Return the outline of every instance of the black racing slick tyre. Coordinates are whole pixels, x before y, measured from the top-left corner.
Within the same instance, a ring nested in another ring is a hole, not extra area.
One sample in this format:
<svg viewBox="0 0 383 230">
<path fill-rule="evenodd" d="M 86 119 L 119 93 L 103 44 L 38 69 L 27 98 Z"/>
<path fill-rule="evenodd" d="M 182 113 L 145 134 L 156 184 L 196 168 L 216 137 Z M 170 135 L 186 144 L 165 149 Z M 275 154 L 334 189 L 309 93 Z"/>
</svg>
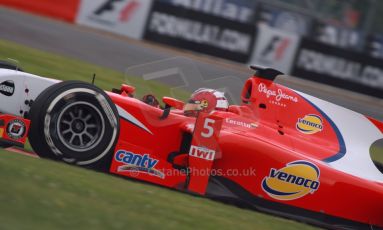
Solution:
<svg viewBox="0 0 383 230">
<path fill-rule="evenodd" d="M 97 87 L 87 83 L 76 81 L 66 81 L 51 86 L 41 93 L 33 103 L 29 115 L 31 122 L 29 137 L 30 143 L 33 149 L 40 157 L 52 159 L 99 170 L 107 170 L 112 158 L 114 148 L 116 144 L 119 134 L 119 122 L 118 113 L 116 107 L 107 94 Z"/>
</svg>

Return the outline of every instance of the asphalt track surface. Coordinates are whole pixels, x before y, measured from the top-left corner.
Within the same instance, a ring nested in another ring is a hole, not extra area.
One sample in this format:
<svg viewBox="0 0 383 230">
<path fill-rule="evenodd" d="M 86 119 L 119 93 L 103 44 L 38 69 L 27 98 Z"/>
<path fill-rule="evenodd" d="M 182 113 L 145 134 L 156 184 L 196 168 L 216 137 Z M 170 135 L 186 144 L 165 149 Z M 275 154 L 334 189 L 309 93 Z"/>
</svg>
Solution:
<svg viewBox="0 0 383 230">
<path fill-rule="evenodd" d="M 74 58 L 123 72 L 129 67 L 143 64 L 174 57 L 184 56 L 193 60 L 201 73 L 204 77 L 212 79 L 222 76 L 235 76 L 245 80 L 252 72 L 244 65 L 230 62 L 171 48 L 164 47 L 145 42 L 137 41 L 86 28 L 65 23 L 1 7 L 0 8 L 0 39 L 11 41 L 31 47 Z M 378 119 L 383 121 L 383 100 L 324 85 L 311 82 L 292 77 L 287 77 L 278 81 L 290 87 L 315 96 Z"/>
</svg>

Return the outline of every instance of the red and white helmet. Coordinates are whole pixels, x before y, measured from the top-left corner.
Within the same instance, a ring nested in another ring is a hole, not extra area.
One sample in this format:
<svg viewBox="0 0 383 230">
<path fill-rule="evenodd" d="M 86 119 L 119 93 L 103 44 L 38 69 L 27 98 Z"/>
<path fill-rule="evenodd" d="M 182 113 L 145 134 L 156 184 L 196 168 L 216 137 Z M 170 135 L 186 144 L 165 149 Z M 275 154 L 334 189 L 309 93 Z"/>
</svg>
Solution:
<svg viewBox="0 0 383 230">
<path fill-rule="evenodd" d="M 224 93 L 217 90 L 211 89 L 201 88 L 193 92 L 193 93 L 187 104 L 185 105 L 184 110 L 186 115 L 191 116 L 196 115 L 198 111 L 202 111 L 208 113 L 213 111 L 214 110 L 227 111 L 228 107 L 229 107 L 229 103 L 225 96 L 224 97 Z"/>
</svg>

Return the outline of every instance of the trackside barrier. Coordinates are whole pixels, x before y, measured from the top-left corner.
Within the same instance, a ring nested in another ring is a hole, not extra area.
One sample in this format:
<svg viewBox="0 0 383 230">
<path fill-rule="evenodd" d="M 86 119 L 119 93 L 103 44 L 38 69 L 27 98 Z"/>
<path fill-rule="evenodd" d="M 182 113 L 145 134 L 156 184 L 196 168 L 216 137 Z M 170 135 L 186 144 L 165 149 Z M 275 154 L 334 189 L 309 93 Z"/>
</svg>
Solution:
<svg viewBox="0 0 383 230">
<path fill-rule="evenodd" d="M 49 17 L 69 22 L 74 23 L 77 13 L 80 1 L 81 0 L 0 0 L 0 5 L 1 5 L 18 9 L 32 13 Z"/>
<path fill-rule="evenodd" d="M 381 59 L 373 58 L 359 52 L 343 49 L 313 41 L 306 38 L 302 38 L 294 63 L 291 74 L 295 76 L 350 90 L 357 92 L 366 94 L 377 97 L 383 98 L 383 68 Z"/>
<path fill-rule="evenodd" d="M 289 33 L 279 29 L 271 27 L 265 24 L 258 24 L 258 34 L 255 42 L 254 49 L 252 56 L 249 62 L 249 66 L 255 64 L 274 68 L 286 74 L 290 74 L 293 63 L 299 44 L 300 40 L 300 36 L 292 33 Z"/>
<path fill-rule="evenodd" d="M 140 40 L 145 40 L 215 56 L 242 63 L 254 64 L 268 66 L 278 69 L 287 74 L 343 88 L 378 97 L 383 98 L 383 74 L 382 59 L 374 58 L 365 54 L 328 45 L 313 41 L 309 38 L 300 37 L 297 33 L 289 33 L 263 24 L 255 25 L 256 17 L 256 6 L 245 0 L 232 1 L 228 0 L 197 1 L 192 4 L 192 0 L 33 0 L 0 0 L 0 5 L 6 6 L 61 20 L 107 31 Z M 224 10 L 229 8 L 234 10 Z"/>
<path fill-rule="evenodd" d="M 76 23 L 82 25 L 107 31 L 122 35 L 136 39 L 141 39 L 143 35 L 145 25 L 151 6 L 153 0 L 116 0 L 112 1 L 104 0 L 82 0 L 79 9 L 77 16 Z"/>
<path fill-rule="evenodd" d="M 245 63 L 249 60 L 252 50 L 256 33 L 255 25 L 245 22 L 241 22 L 238 18 L 229 20 L 221 15 L 218 15 L 212 12 L 202 12 L 202 10 L 190 9 L 187 4 L 178 5 L 179 1 L 171 1 L 159 0 L 154 2 L 145 28 L 144 39 L 150 41 L 177 47 L 215 56 L 239 62 Z"/>
</svg>

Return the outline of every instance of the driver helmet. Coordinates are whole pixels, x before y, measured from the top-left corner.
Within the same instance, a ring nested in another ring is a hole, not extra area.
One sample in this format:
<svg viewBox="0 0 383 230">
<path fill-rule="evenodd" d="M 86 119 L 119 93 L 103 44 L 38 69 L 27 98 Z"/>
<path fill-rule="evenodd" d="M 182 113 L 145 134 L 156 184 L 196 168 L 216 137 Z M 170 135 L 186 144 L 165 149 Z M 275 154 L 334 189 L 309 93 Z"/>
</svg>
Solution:
<svg viewBox="0 0 383 230">
<path fill-rule="evenodd" d="M 184 111 L 185 115 L 190 116 L 196 116 L 199 110 L 208 113 L 212 112 L 213 110 L 226 111 L 227 111 L 229 106 L 229 103 L 224 94 L 225 93 L 214 89 L 200 88 L 192 93 L 191 97 L 187 103 L 184 108 Z"/>
</svg>

